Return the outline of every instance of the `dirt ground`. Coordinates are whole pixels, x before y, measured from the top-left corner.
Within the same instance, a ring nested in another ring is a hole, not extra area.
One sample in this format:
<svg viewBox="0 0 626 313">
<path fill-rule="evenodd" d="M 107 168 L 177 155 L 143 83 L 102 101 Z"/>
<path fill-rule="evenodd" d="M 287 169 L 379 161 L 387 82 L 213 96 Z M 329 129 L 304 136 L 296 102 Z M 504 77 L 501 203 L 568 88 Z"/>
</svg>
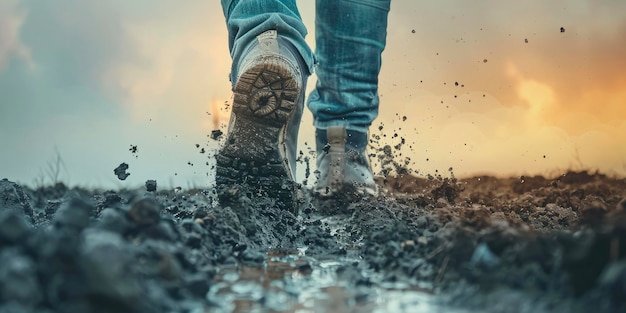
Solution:
<svg viewBox="0 0 626 313">
<path fill-rule="evenodd" d="M 32 190 L 7 180 L 0 181 L 0 312 L 404 312 L 626 312 L 626 180 L 597 173 L 571 171 L 553 179 L 539 176 L 502 179 L 486 176 L 457 180 L 453 178 L 420 178 L 410 175 L 388 177 L 378 181 L 383 191 L 380 197 L 345 203 L 321 203 L 312 198 L 306 188 L 301 189 L 302 201 L 297 214 L 280 208 L 280 204 L 243 185 L 221 190 L 158 190 L 154 181 L 146 182 L 147 189 L 111 191 L 72 189 L 60 185 Z"/>
</svg>

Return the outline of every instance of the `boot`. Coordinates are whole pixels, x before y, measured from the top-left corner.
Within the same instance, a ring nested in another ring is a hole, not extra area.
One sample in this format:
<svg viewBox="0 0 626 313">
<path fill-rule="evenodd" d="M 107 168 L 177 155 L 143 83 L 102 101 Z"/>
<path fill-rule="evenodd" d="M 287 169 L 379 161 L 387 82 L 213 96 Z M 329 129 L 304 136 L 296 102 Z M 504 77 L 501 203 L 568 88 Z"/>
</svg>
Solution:
<svg viewBox="0 0 626 313">
<path fill-rule="evenodd" d="M 270 30 L 263 33 L 251 44 L 235 74 L 236 79 L 233 89 L 233 103 L 229 126 L 226 137 L 225 145 L 217 154 L 216 182 L 218 186 L 245 183 L 253 187 L 258 187 L 258 191 L 267 192 L 269 196 L 277 196 L 279 201 L 288 206 L 293 202 L 297 138 L 303 107 L 307 76 L 304 62 L 295 48 L 274 30 Z"/>
<path fill-rule="evenodd" d="M 319 177 L 314 189 L 315 194 L 323 198 L 330 197 L 376 196 L 378 191 L 366 152 L 368 140 L 368 134 L 356 131 L 347 130 L 343 127 L 331 127 L 325 130 L 321 129 L 316 130 L 317 169 Z"/>
</svg>

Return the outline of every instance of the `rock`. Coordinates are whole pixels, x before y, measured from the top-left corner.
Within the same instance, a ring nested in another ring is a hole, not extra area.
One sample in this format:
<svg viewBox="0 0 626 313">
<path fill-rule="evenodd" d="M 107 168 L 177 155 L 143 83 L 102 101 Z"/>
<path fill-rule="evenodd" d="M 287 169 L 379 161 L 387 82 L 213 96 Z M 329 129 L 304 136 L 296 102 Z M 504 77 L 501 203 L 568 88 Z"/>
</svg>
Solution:
<svg viewBox="0 0 626 313">
<path fill-rule="evenodd" d="M 90 221 L 90 216 L 95 213 L 95 208 L 89 203 L 75 195 L 71 195 L 69 200 L 65 201 L 55 213 L 54 218 L 55 225 L 62 227 L 69 227 L 81 230 L 88 226 Z"/>
<path fill-rule="evenodd" d="M 29 258 L 23 255 L 15 249 L 5 249 L 0 252 L 0 280 L 0 303 L 12 301 L 28 307 L 35 307 L 42 299 L 41 289 L 38 281 L 36 264 Z"/>
<path fill-rule="evenodd" d="M 18 243 L 28 235 L 32 230 L 32 226 L 25 220 L 24 215 L 14 211 L 0 211 L 0 244 L 3 243 L 14 244 Z"/>
<path fill-rule="evenodd" d="M 100 309 L 106 309 L 120 311 L 131 311 L 137 307 L 142 297 L 142 289 L 131 265 L 133 254 L 128 245 L 119 234 L 102 230 L 89 229 L 83 233 L 83 241 L 79 248 L 79 265 L 84 273 L 86 283 L 85 287 L 89 289 L 89 294 L 108 301 L 100 302 Z"/>
<path fill-rule="evenodd" d="M 33 210 L 28 195 L 24 191 L 21 186 L 13 182 L 9 181 L 5 178 L 5 179 L 0 180 L 0 195 L 2 195 L 0 198 L 0 210 L 14 210 L 20 212 L 24 214 L 31 219 L 33 218 Z"/>
<path fill-rule="evenodd" d="M 160 220 L 160 207 L 158 203 L 154 199 L 150 198 L 143 198 L 134 203 L 128 212 L 129 219 L 139 226 L 147 226 L 157 224 Z"/>
</svg>

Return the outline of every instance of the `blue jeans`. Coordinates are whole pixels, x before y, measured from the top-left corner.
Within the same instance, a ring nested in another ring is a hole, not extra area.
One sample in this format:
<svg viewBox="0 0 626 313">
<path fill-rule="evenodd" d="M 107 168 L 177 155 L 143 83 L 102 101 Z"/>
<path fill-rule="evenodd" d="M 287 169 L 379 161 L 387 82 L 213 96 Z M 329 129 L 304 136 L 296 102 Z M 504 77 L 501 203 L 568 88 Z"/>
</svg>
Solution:
<svg viewBox="0 0 626 313">
<path fill-rule="evenodd" d="M 333 126 L 343 126 L 351 130 L 366 132 L 378 114 L 379 97 L 378 92 L 378 76 L 381 66 L 381 54 L 385 47 L 386 39 L 387 18 L 390 7 L 390 0 L 316 0 L 316 50 L 314 56 L 304 39 L 307 33 L 294 0 L 221 0 L 229 34 L 229 46 L 233 62 L 231 76 L 235 71 L 246 48 L 259 34 L 271 29 L 276 29 L 279 35 L 284 36 L 299 52 L 307 66 L 308 74 L 313 74 L 314 67 L 318 80 L 315 88 L 308 97 L 307 105 L 313 114 L 315 128 L 324 129 Z M 231 82 L 235 83 L 236 77 L 231 77 Z"/>
</svg>

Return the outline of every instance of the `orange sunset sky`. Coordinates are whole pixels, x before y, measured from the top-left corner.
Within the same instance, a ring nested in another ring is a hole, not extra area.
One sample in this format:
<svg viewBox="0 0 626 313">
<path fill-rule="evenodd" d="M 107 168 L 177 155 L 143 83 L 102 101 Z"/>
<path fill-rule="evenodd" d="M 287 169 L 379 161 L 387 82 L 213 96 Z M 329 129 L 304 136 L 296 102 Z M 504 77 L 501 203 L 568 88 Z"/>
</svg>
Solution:
<svg viewBox="0 0 626 313">
<path fill-rule="evenodd" d="M 394 131 L 408 140 L 401 157 L 411 157 L 411 167 L 423 175 L 439 172 L 447 176 L 450 166 L 458 177 L 480 174 L 513 175 L 557 175 L 571 169 L 596 169 L 611 175 L 626 176 L 626 1 L 571 0 L 567 1 L 399 1 L 393 1 L 380 81 L 381 108 L 372 132 L 377 134 L 380 123 L 392 144 L 400 139 L 390 138 Z M 218 145 L 206 136 L 229 119 L 225 102 L 230 100 L 230 62 L 224 18 L 218 1 L 101 1 L 97 2 L 0 0 L 0 141 L 3 147 L 0 157 L 0 177 L 33 185 L 57 151 L 66 164 L 59 178 L 69 184 L 108 188 L 140 185 L 147 179 L 155 179 L 164 185 L 186 186 L 211 184 L 210 160 L 195 145 L 215 150 Z M 298 4 L 309 33 L 307 40 L 314 48 L 314 0 L 299 0 Z M 307 111 L 301 128 L 300 145 L 303 151 L 313 143 L 312 117 Z M 113 169 L 121 162 L 129 163 L 131 176 L 122 183 L 113 174 Z M 130 144 L 139 146 L 136 155 L 129 151 Z M 314 75 L 309 81 L 309 89 L 315 84 Z"/>
</svg>

